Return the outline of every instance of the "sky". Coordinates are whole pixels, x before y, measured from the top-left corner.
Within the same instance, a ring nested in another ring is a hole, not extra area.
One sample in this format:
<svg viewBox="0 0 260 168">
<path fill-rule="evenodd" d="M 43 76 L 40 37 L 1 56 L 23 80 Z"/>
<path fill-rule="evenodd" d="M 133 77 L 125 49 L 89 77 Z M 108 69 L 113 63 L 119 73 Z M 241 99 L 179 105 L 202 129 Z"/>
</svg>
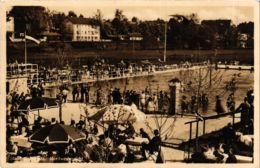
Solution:
<svg viewBox="0 0 260 168">
<path fill-rule="evenodd" d="M 169 20 L 170 15 L 177 14 L 188 15 L 192 13 L 196 13 L 200 21 L 206 19 L 231 19 L 234 24 L 238 24 L 242 22 L 254 21 L 254 13 L 252 7 L 240 6 L 167 6 L 163 5 L 159 6 L 149 5 L 145 6 L 131 5 L 124 6 L 116 5 L 106 6 L 102 5 L 92 6 L 77 6 L 71 5 L 73 6 L 65 6 L 61 7 L 55 6 L 47 6 L 48 10 L 55 11 L 63 12 L 67 14 L 70 10 L 74 11 L 77 15 L 81 14 L 85 17 L 92 17 L 96 13 L 97 9 L 100 9 L 104 19 L 114 19 L 114 14 L 116 9 L 121 9 L 126 17 L 130 19 L 134 16 L 141 20 L 155 20 L 158 18 L 165 20 Z"/>
</svg>

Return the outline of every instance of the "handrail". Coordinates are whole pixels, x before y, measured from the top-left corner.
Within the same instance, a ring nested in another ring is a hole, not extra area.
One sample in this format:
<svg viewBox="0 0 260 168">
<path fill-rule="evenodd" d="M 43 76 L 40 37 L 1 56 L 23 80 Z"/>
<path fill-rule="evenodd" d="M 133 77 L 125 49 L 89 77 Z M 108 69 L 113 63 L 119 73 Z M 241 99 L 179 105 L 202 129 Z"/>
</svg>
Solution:
<svg viewBox="0 0 260 168">
<path fill-rule="evenodd" d="M 228 112 L 215 115 L 209 116 L 205 116 L 203 117 L 202 115 L 200 119 L 192 120 L 194 121 L 185 122 L 185 124 L 188 124 L 196 122 L 205 120 L 214 119 L 230 115 L 233 115 L 237 113 L 242 113 L 239 111 L 236 111 L 232 112 Z"/>
</svg>

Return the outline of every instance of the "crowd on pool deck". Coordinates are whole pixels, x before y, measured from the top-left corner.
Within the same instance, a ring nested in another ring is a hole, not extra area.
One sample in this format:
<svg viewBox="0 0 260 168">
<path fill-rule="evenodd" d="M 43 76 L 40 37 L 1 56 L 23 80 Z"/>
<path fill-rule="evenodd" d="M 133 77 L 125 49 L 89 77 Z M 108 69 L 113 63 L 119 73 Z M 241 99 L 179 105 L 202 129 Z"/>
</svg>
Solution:
<svg viewBox="0 0 260 168">
<path fill-rule="evenodd" d="M 198 150 L 191 155 L 191 161 L 195 163 L 238 163 L 241 158 L 236 158 L 238 157 L 245 156 L 246 156 L 250 157 L 246 159 L 246 161 L 243 157 L 244 161 L 243 162 L 251 163 L 253 162 L 253 158 L 254 138 L 252 134 L 252 132 L 243 132 L 244 130 L 240 128 L 234 128 L 231 123 L 227 123 L 229 124 L 227 126 L 223 128 L 222 132 L 220 133 L 218 137 L 214 137 L 215 140 L 210 141 L 212 140 L 207 141 L 207 143 L 201 144 Z"/>
<path fill-rule="evenodd" d="M 44 122 L 42 118 L 38 117 L 33 126 L 32 130 L 30 130 L 28 122 L 25 117 L 22 120 L 22 130 L 14 130 L 9 126 L 10 122 L 7 126 L 7 149 L 8 153 L 7 158 L 8 162 L 14 162 L 17 157 L 31 157 L 40 155 L 44 153 L 46 154 L 45 159 L 49 159 L 58 155 L 58 159 L 66 159 L 81 158 L 81 162 L 94 162 L 121 163 L 119 162 L 131 163 L 135 161 L 135 147 L 131 146 L 131 144 L 126 141 L 129 139 L 133 139 L 137 137 L 145 138 L 148 141 L 141 142 L 139 145 L 140 149 L 139 151 L 141 156 L 139 161 L 146 160 L 149 155 L 158 153 L 160 147 L 161 141 L 160 136 L 158 130 L 154 130 L 154 137 L 150 138 L 148 134 L 142 129 L 140 129 L 140 132 L 136 132 L 134 128 L 130 122 L 123 124 L 116 125 L 111 124 L 104 132 L 100 133 L 98 129 L 96 124 L 92 125 L 90 123 L 86 124 L 84 121 L 80 121 L 76 124 L 74 120 L 72 120 L 70 126 L 78 129 L 86 134 L 86 139 L 78 142 L 70 142 L 67 144 L 58 144 L 54 146 L 41 145 L 37 144 L 32 144 L 30 148 L 18 147 L 18 143 L 13 143 L 10 138 L 14 135 L 18 135 L 28 137 L 34 132 L 44 127 L 50 125 L 55 124 L 58 122 L 53 118 L 51 122 Z M 63 124 L 61 120 L 60 124 Z M 60 160 L 55 160 L 58 162 Z"/>
<path fill-rule="evenodd" d="M 26 115 L 17 111 L 19 106 L 29 98 L 40 97 L 44 95 L 43 90 L 41 85 L 35 86 L 35 85 L 30 88 L 30 95 L 28 94 L 12 92 L 7 95 L 7 121 L 6 138 L 8 155 L 7 156 L 8 162 L 14 162 L 19 157 L 31 157 L 46 154 L 46 158 L 51 158 L 55 155 L 61 158 L 81 158 L 83 162 L 134 162 L 136 154 L 133 152 L 138 152 L 141 157 L 141 160 L 145 160 L 151 155 L 159 152 L 161 142 L 160 138 L 160 134 L 158 130 L 154 130 L 154 137 L 149 137 L 145 130 L 140 128 L 140 132 L 133 127 L 132 123 L 128 122 L 124 124 L 110 124 L 109 127 L 101 132 L 98 128 L 97 124 L 89 121 L 85 121 L 81 120 L 77 123 L 72 119 L 70 126 L 73 127 L 82 132 L 86 135 L 86 139 L 82 141 L 70 143 L 65 145 L 55 145 L 55 147 L 46 146 L 46 144 L 42 145 L 32 143 L 31 147 L 22 147 L 16 142 L 11 141 L 13 136 L 25 137 L 29 137 L 40 129 L 57 123 L 64 124 L 63 120 L 58 122 L 54 117 L 49 121 L 39 116 L 36 119 L 32 125 L 30 125 Z M 145 139 L 145 141 L 140 141 L 138 145 L 140 150 L 136 151 L 136 144 L 131 147 L 131 140 L 139 137 Z M 64 88 L 61 88 L 61 92 L 56 98 L 65 102 L 67 101 L 64 93 Z M 121 103 L 120 95 L 117 99 L 115 95 L 113 102 L 116 103 Z M 15 126 L 14 119 L 20 118 L 17 126 Z M 162 162 L 162 159 L 158 159 L 158 162 Z M 86 98 L 85 94 L 83 91 L 84 99 Z"/>
<path fill-rule="evenodd" d="M 77 82 L 87 80 L 109 79 L 125 77 L 143 75 L 147 75 L 159 71 L 164 71 L 176 69 L 187 68 L 191 68 L 198 65 L 205 66 L 209 65 L 209 62 L 207 61 L 196 63 L 192 63 L 188 61 L 175 64 L 164 65 L 162 64 L 153 64 L 147 60 L 139 62 L 133 63 L 128 62 L 122 59 L 118 64 L 113 64 L 109 63 L 103 59 L 98 59 L 90 65 L 87 65 L 72 67 L 69 64 L 61 68 L 56 68 L 46 67 L 41 65 L 37 71 L 37 75 L 36 73 L 29 74 L 28 79 L 28 83 L 29 85 L 41 82 L 43 85 L 52 84 L 57 82 L 61 83 L 66 82 Z M 17 60 L 14 64 L 9 64 L 12 68 L 7 70 L 7 76 L 22 76 L 29 72 L 24 69 L 19 69 Z M 36 72 L 36 70 L 30 70 L 30 72 Z"/>
<path fill-rule="evenodd" d="M 240 122 L 238 128 L 236 128 L 230 123 L 225 127 L 219 136 L 217 142 L 213 143 L 209 143 L 201 146 L 199 151 L 194 153 L 192 157 L 193 162 L 198 163 L 237 163 L 239 159 L 235 156 L 239 155 L 253 156 L 253 152 L 254 136 L 253 138 L 254 130 L 254 103 L 253 105 L 254 99 L 253 90 L 249 88 L 243 101 L 236 109 L 234 98 L 234 94 L 232 93 L 228 96 L 226 104 L 229 111 L 233 112 L 238 111 L 236 112 L 241 112 Z M 219 113 L 224 113 L 224 109 L 220 106 L 220 98 L 216 97 L 217 101 L 216 106 L 216 111 Z M 253 162 L 253 159 L 247 161 L 249 162 Z"/>
<path fill-rule="evenodd" d="M 191 63 L 187 61 L 185 62 L 180 62 L 179 64 L 165 65 L 159 65 L 153 64 L 148 61 L 144 61 L 138 64 L 134 63 L 130 63 L 126 61 L 122 60 L 117 64 L 111 64 L 107 63 L 104 59 L 101 59 L 96 61 L 93 65 L 87 65 L 83 66 L 77 69 L 74 69 L 68 65 L 64 69 L 66 70 L 59 70 L 55 68 L 53 69 L 47 68 L 43 66 L 39 67 L 39 75 L 38 79 L 42 81 L 44 84 L 52 82 L 59 80 L 63 80 L 80 81 L 84 78 L 85 79 L 94 79 L 92 80 L 101 79 L 105 79 L 121 77 L 139 75 L 143 75 L 151 73 L 158 71 L 162 71 L 180 68 L 187 68 L 192 67 L 198 65 L 207 65 L 209 62 L 195 63 Z M 67 79 L 69 75 L 70 79 Z"/>
<path fill-rule="evenodd" d="M 130 138 L 139 137 L 148 139 L 148 142 L 140 144 L 140 153 L 143 159 L 147 159 L 147 155 L 157 152 L 157 162 L 162 161 L 159 154 L 161 145 L 160 134 L 158 130 L 154 130 L 154 137 L 150 138 L 142 128 L 138 134 L 134 129 L 131 123 L 119 125 L 110 125 L 107 130 L 101 133 L 98 129 L 96 124 L 80 121 L 76 123 L 72 120 L 70 125 L 84 132 L 87 136 L 86 140 L 62 146 L 56 145 L 57 151 L 59 156 L 78 157 L 83 158 L 84 162 L 133 162 L 135 153 L 131 149 L 131 145 L 127 144 L 126 140 Z M 8 155 L 11 162 L 17 156 L 34 156 L 47 150 L 47 156 L 50 157 L 55 154 L 48 148 L 38 148 L 32 145 L 32 148 L 21 148 L 11 141 L 11 137 L 15 135 L 20 136 L 28 137 L 41 128 L 58 122 L 53 118 L 50 122 L 40 117 L 37 118 L 32 126 L 29 126 L 29 123 L 25 115 L 21 115 L 17 128 L 13 127 L 13 121 L 18 115 L 17 109 L 20 104 L 31 97 L 40 97 L 44 95 L 44 90 L 41 84 L 37 85 L 33 85 L 30 89 L 30 94 L 11 92 L 7 94 L 7 134 L 6 138 Z M 145 112 L 154 112 L 158 111 L 167 112 L 170 102 L 169 93 L 161 91 L 157 94 L 150 92 L 147 86 L 143 91 L 139 92 L 132 90 L 128 90 L 121 92 L 119 88 L 111 89 L 107 97 L 107 104 L 119 104 L 134 105 L 139 109 Z M 253 90 L 249 88 L 243 102 L 236 108 L 233 92 L 227 99 L 226 104 L 228 111 L 241 111 L 241 128 L 240 126 L 241 135 L 253 134 L 254 108 L 253 102 L 254 100 Z M 66 103 L 68 93 L 72 92 L 73 98 L 72 102 L 82 102 L 89 103 L 90 99 L 89 94 L 90 87 L 86 84 L 75 85 L 71 91 L 64 85 L 60 87 L 60 92 L 56 98 Z M 195 113 L 194 108 L 198 102 L 205 109 L 210 101 L 205 93 L 196 101 L 196 96 L 191 96 L 190 101 L 188 101 L 186 96 L 182 96 L 181 103 L 181 109 L 183 113 Z M 214 147 L 218 152 L 213 151 L 216 161 L 227 162 L 235 162 L 234 155 L 234 149 L 231 147 L 225 150 L 226 154 L 218 156 L 224 145 L 219 144 Z M 220 96 L 216 96 L 216 112 L 220 114 L 225 112 L 221 100 Z M 231 143 L 233 138 L 228 135 L 234 135 L 230 124 L 224 136 L 226 144 Z M 102 102 L 101 93 L 101 88 L 97 88 L 95 104 L 100 106 Z M 201 150 L 203 155 L 213 149 L 204 146 Z M 61 120 L 59 124 L 65 124 Z M 207 158 L 202 162 L 208 162 Z"/>
</svg>

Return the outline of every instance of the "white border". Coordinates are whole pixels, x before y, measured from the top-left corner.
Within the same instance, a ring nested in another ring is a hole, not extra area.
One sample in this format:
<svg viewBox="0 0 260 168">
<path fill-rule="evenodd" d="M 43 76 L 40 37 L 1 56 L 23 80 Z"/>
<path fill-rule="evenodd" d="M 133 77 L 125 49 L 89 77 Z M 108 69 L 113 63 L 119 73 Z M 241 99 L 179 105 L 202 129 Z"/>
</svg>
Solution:
<svg viewBox="0 0 260 168">
<path fill-rule="evenodd" d="M 0 0 L 0 31 L 1 29 L 0 38 L 0 60 L 1 64 L 0 69 L 0 109 L 2 116 L 0 119 L 0 143 L 0 167 L 17 167 L 15 168 L 24 167 L 60 167 L 77 167 L 81 168 L 86 167 L 131 167 L 135 166 L 150 167 L 192 167 L 199 168 L 203 167 L 220 168 L 224 167 L 235 168 L 239 167 L 256 168 L 260 167 L 259 162 L 259 94 L 259 67 L 260 63 L 259 56 L 259 11 L 260 5 L 259 1 L 255 0 L 131 0 L 101 0 L 97 1 L 91 0 L 61 0 L 63 2 L 51 0 L 29 0 L 25 1 L 19 0 L 4 0 L 1 2 Z M 5 22 L 6 18 L 5 14 L 5 10 L 7 6 L 19 5 L 40 5 L 44 6 L 48 5 L 57 6 L 78 6 L 82 5 L 83 4 L 89 7 L 94 6 L 112 6 L 116 7 L 125 6 L 141 6 L 145 7 L 148 3 L 150 7 L 151 6 L 156 6 L 160 7 L 165 6 L 178 6 L 182 7 L 189 6 L 250 6 L 254 7 L 254 16 L 255 34 L 254 38 L 255 42 L 254 52 L 255 72 L 254 82 L 255 102 L 255 138 L 254 143 L 255 147 L 254 158 L 254 164 L 235 164 L 231 165 L 225 164 L 192 164 L 178 163 L 156 164 L 153 163 L 149 164 L 145 163 L 125 164 L 84 164 L 62 164 L 40 163 L 41 164 L 33 163 L 17 163 L 11 164 L 5 163 L 5 117 L 5 110 L 6 112 L 5 103 L 5 94 L 6 54 L 6 39 L 5 30 L 6 24 Z"/>
</svg>

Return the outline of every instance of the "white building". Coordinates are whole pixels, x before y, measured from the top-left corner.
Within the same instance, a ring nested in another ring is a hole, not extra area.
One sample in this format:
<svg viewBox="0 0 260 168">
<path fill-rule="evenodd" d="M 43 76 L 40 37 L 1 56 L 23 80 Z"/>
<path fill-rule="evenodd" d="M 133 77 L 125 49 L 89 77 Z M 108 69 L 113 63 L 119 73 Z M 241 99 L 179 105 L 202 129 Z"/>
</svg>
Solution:
<svg viewBox="0 0 260 168">
<path fill-rule="evenodd" d="M 67 19 L 66 26 L 67 30 L 70 32 L 70 36 L 72 41 L 100 41 L 100 28 L 98 25 L 91 23 L 91 20 L 86 18 L 80 18 L 72 17 Z"/>
<path fill-rule="evenodd" d="M 129 33 L 128 36 L 129 36 L 129 40 L 132 41 L 142 41 L 143 40 L 143 36 L 139 33 Z"/>
<path fill-rule="evenodd" d="M 240 48 L 246 48 L 247 40 L 248 42 L 248 34 L 243 33 L 239 33 L 238 36 L 238 44 Z"/>
</svg>

